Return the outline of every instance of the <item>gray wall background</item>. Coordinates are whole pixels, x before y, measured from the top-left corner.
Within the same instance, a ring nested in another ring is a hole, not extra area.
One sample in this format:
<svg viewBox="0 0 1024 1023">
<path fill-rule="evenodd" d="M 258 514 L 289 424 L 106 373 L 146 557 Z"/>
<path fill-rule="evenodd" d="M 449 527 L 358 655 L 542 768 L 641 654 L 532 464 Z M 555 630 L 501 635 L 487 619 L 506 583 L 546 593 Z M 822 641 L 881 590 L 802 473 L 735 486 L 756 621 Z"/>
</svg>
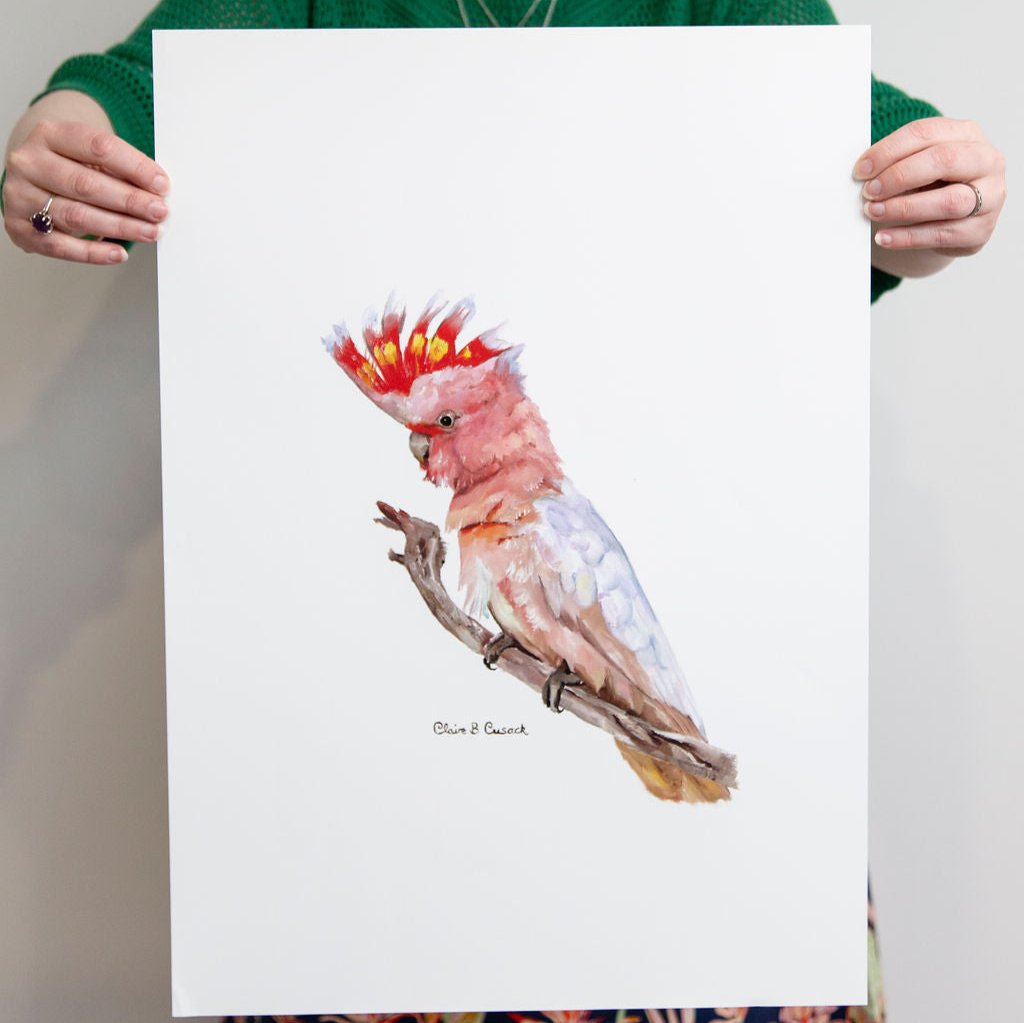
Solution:
<svg viewBox="0 0 1024 1023">
<path fill-rule="evenodd" d="M 1021 14 L 992 0 L 966 7 L 946 0 L 840 0 L 834 5 L 842 21 L 874 25 L 875 71 L 955 116 L 975 118 L 1009 158 L 1011 200 L 989 249 L 930 280 L 908 283 L 884 298 L 873 314 L 873 373 L 871 858 L 891 1016 L 898 1023 L 1003 1017 L 1017 994 L 1024 851 L 1018 779 L 1024 776 L 1023 616 L 1024 424 L 1021 283 L 1024 278 L 1021 205 L 1013 180 L 1024 159 L 1024 79 L 1020 67 Z M 66 266 L 24 256 L 4 239 L 0 247 L 0 827 L 0 1018 L 15 1023 L 162 1023 L 170 1018 L 155 254 L 139 250 L 118 270 Z M 117 0 L 85 6 L 65 0 L 44 0 L 6 11 L 0 53 L 5 82 L 0 104 L 3 136 L 60 59 L 122 38 L 148 9 L 149 0 Z M 797 193 L 780 201 L 780 229 L 806 233 L 808 260 L 814 260 L 814 211 L 801 209 Z M 858 836 L 822 835 L 822 842 L 859 841 Z"/>
</svg>

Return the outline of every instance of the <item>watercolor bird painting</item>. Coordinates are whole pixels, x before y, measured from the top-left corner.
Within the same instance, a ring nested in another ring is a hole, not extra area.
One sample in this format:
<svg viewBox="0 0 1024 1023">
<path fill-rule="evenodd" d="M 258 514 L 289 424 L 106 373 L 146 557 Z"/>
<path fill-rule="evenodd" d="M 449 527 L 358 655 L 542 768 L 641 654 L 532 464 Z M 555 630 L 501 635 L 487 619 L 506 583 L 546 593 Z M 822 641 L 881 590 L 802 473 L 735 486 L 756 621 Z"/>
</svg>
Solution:
<svg viewBox="0 0 1024 1023">
<path fill-rule="evenodd" d="M 369 400 L 409 430 L 409 446 L 429 482 L 453 491 L 445 527 L 458 535 L 461 583 L 470 613 L 486 608 L 502 631 L 484 652 L 488 667 L 513 643 L 555 669 L 542 689 L 543 702 L 558 712 L 565 686 L 583 686 L 657 730 L 706 741 L 704 726 L 683 673 L 622 546 L 588 500 L 576 490 L 564 470 L 540 410 L 527 395 L 518 362 L 522 347 L 504 345 L 492 329 L 458 347 L 459 337 L 474 308 L 468 299 L 449 306 L 435 296 L 413 326 L 403 346 L 404 312 L 390 298 L 380 319 L 369 317 L 363 332 L 366 354 L 360 353 L 345 326 L 336 326 L 323 343 L 336 362 Z M 617 740 L 619 751 L 650 793 L 663 800 L 709 803 L 730 798 L 729 788 L 712 778 L 697 776 Z"/>
</svg>

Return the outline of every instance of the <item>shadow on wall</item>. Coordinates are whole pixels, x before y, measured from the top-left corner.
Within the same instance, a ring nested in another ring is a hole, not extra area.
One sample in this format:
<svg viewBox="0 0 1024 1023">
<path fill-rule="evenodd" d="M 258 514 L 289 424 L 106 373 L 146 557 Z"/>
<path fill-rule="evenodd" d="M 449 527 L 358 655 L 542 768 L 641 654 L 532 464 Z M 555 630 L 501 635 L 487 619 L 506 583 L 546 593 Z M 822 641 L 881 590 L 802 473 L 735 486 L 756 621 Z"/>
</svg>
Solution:
<svg viewBox="0 0 1024 1023">
<path fill-rule="evenodd" d="M 898 354 L 876 346 L 873 358 L 871 507 L 870 796 L 870 841 L 882 963 L 891 1008 L 912 1019 L 918 999 L 907 989 L 900 968 L 921 954 L 919 915 L 907 909 L 942 901 L 948 892 L 934 889 L 936 866 L 953 890 L 969 875 L 969 857 L 957 834 L 965 817 L 965 797 L 972 792 L 970 754 L 983 740 L 971 691 L 968 640 L 964 633 L 954 552 L 957 539 L 944 498 L 921 469 L 921 434 L 928 426 L 900 374 Z M 931 933 L 952 958 L 962 961 L 968 928 L 957 899 L 947 899 L 940 933 Z"/>
<path fill-rule="evenodd" d="M 14 435 L 0 447 L 0 598 L 4 605 L 0 623 L 0 775 L 9 769 L 8 759 L 29 689 L 40 670 L 64 651 L 77 630 L 115 603 L 122 589 L 125 563 L 133 545 L 160 525 L 161 509 L 155 260 L 151 253 L 139 253 L 112 283 L 98 312 L 83 325 L 80 343 L 37 396 Z M 60 333 L 64 296 L 38 312 L 39 344 Z M 96 269 L 76 267 L 83 287 L 96 290 Z M 44 264 L 34 260 L 31 270 L 40 271 Z"/>
</svg>

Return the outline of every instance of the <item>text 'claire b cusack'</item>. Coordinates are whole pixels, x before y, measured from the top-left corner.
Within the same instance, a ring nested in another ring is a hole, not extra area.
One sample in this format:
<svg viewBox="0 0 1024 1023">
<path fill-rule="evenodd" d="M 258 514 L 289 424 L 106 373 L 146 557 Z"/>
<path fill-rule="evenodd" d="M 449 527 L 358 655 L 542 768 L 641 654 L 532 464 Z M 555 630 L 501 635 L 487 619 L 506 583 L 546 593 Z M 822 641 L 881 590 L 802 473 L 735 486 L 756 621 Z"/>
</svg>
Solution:
<svg viewBox="0 0 1024 1023">
<path fill-rule="evenodd" d="M 525 724 L 509 725 L 498 725 L 491 721 L 487 721 L 482 724 L 474 721 L 465 725 L 439 721 L 434 721 L 433 726 L 434 735 L 529 735 Z"/>
</svg>

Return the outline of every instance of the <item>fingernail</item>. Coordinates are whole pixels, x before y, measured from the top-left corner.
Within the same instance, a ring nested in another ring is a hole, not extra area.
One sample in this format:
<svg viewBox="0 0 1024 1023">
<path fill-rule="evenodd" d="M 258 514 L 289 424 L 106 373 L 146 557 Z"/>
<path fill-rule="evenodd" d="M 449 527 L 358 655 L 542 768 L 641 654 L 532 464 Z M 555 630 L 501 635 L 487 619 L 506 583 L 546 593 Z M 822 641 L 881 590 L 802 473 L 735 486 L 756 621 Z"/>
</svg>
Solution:
<svg viewBox="0 0 1024 1023">
<path fill-rule="evenodd" d="M 877 217 L 882 217 L 885 213 L 885 204 L 880 202 L 864 203 L 864 211 L 868 216 Z"/>
<path fill-rule="evenodd" d="M 892 235 L 886 232 L 878 232 L 875 236 L 875 240 L 878 245 L 883 246 L 889 245 L 892 241 Z"/>
<path fill-rule="evenodd" d="M 880 195 L 882 192 L 882 184 L 877 178 L 867 183 L 864 187 L 863 194 L 868 197 L 872 197 Z"/>
<path fill-rule="evenodd" d="M 154 201 L 149 206 L 149 213 L 152 218 L 161 218 L 167 215 L 168 208 L 162 201 Z"/>
<path fill-rule="evenodd" d="M 158 225 L 148 225 L 143 228 L 143 236 L 150 241 L 156 241 L 160 236 L 161 230 Z"/>
<path fill-rule="evenodd" d="M 153 180 L 152 185 L 153 191 L 162 194 L 166 193 L 169 187 L 169 180 L 163 175 L 156 175 Z"/>
<path fill-rule="evenodd" d="M 863 179 L 870 176 L 873 170 L 873 164 L 871 160 L 866 159 L 859 162 L 855 168 L 855 177 Z"/>
<path fill-rule="evenodd" d="M 128 253 L 124 248 L 120 248 L 111 249 L 108 253 L 108 260 L 112 263 L 122 263 L 128 259 Z"/>
</svg>

